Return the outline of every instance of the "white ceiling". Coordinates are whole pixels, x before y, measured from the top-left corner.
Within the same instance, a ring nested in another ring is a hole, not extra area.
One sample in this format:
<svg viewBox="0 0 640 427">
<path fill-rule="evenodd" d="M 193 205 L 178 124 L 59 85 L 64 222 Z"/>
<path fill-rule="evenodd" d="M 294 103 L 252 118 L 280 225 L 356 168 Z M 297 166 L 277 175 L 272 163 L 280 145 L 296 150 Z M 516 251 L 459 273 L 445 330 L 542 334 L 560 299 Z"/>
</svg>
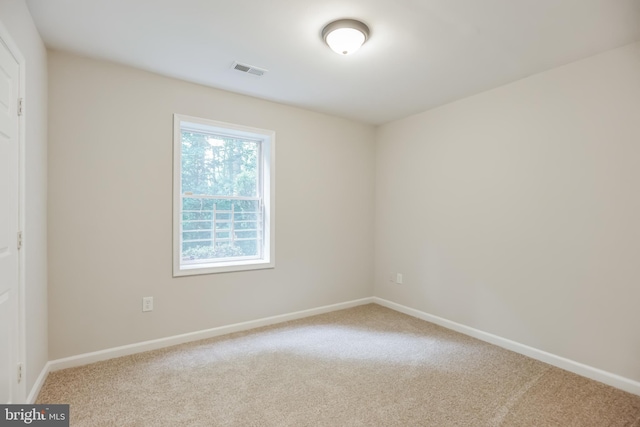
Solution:
<svg viewBox="0 0 640 427">
<path fill-rule="evenodd" d="M 112 61 L 201 84 L 375 124 L 385 123 L 625 44 L 640 40 L 640 0 L 89 0 L 27 0 L 36 25 L 48 47 Z M 339 18 L 355 18 L 367 23 L 372 34 L 361 50 L 350 56 L 338 56 L 321 41 L 320 33 L 325 24 Z M 260 78 L 229 69 L 234 60 L 270 70 Z"/>
</svg>

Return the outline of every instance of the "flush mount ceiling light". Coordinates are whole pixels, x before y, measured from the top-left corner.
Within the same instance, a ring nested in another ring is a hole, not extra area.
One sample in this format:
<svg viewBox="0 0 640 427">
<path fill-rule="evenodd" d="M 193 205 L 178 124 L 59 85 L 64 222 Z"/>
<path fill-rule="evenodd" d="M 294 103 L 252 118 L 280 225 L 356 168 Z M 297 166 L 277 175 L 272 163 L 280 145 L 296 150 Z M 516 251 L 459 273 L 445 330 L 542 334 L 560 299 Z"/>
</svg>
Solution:
<svg viewBox="0 0 640 427">
<path fill-rule="evenodd" d="M 335 52 L 341 55 L 348 55 L 358 50 L 369 37 L 369 28 L 363 23 L 359 21 L 351 19 L 343 19 L 334 21 L 325 26 L 322 32 L 322 37 L 329 47 Z"/>
</svg>

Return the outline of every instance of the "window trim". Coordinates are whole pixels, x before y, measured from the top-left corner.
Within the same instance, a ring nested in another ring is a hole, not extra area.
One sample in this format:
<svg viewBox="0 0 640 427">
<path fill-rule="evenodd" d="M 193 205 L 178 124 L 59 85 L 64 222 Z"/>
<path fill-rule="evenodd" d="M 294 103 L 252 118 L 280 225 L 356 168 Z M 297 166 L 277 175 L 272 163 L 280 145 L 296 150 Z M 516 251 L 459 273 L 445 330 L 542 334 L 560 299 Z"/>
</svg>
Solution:
<svg viewBox="0 0 640 427">
<path fill-rule="evenodd" d="M 173 118 L 173 217 L 172 221 L 173 233 L 173 277 L 222 273 L 240 271 L 275 268 L 275 131 L 251 127 L 174 113 Z M 227 135 L 261 141 L 261 166 L 260 182 L 262 186 L 264 210 L 263 216 L 264 226 L 263 254 L 262 259 L 240 260 L 207 264 L 181 265 L 180 228 L 181 214 L 180 210 L 181 202 L 182 143 L 181 138 L 182 122 L 203 126 L 203 130 L 213 128 L 216 134 Z"/>
</svg>

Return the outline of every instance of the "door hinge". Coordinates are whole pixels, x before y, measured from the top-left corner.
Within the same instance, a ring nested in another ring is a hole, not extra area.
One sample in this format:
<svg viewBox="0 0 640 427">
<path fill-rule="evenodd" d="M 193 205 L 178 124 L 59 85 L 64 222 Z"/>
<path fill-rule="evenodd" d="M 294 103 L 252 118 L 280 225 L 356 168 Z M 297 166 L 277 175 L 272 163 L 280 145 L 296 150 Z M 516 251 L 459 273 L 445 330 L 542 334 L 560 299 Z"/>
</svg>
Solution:
<svg viewBox="0 0 640 427">
<path fill-rule="evenodd" d="M 20 230 L 17 234 L 17 249 L 20 250 L 21 250 L 23 242 L 22 232 Z"/>
<path fill-rule="evenodd" d="M 24 100 L 23 98 L 19 98 L 18 101 L 18 109 L 17 107 L 18 116 L 22 116 L 23 115 L 24 105 Z"/>
<path fill-rule="evenodd" d="M 17 367 L 17 382 L 20 383 L 21 383 L 23 375 L 23 366 L 20 362 Z"/>
</svg>

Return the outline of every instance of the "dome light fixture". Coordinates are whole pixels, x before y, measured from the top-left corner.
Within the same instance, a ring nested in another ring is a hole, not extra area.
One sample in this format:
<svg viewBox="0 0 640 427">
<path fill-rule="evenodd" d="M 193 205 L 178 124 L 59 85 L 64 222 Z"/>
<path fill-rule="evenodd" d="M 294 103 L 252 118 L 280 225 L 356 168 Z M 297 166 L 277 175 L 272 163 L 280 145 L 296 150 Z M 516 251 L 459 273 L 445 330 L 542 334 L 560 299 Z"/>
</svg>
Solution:
<svg viewBox="0 0 640 427">
<path fill-rule="evenodd" d="M 353 53 L 359 49 L 369 37 L 369 28 L 362 22 L 352 19 L 340 19 L 327 24 L 322 31 L 322 38 L 333 51 L 341 55 L 348 55 Z"/>
</svg>

